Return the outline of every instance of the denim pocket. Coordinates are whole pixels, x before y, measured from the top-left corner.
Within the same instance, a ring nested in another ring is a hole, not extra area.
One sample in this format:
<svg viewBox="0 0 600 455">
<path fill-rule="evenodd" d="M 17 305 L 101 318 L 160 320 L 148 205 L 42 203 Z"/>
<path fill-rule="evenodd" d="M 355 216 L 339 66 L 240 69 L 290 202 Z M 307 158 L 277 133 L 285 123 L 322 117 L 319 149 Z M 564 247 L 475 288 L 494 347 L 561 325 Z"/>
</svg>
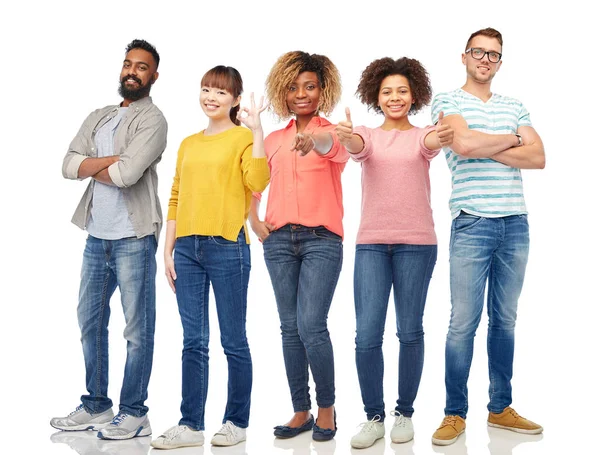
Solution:
<svg viewBox="0 0 600 455">
<path fill-rule="evenodd" d="M 228 240 L 221 236 L 210 236 L 211 240 L 218 245 L 223 246 L 235 246 L 239 243 L 236 241 L 232 241 Z"/>
<path fill-rule="evenodd" d="M 314 228 L 311 231 L 314 236 L 318 238 L 330 240 L 339 242 L 341 243 L 342 242 L 342 238 L 338 235 L 321 226 L 320 227 Z"/>
<path fill-rule="evenodd" d="M 458 217 L 453 220 L 452 225 L 452 230 L 456 232 L 466 230 L 476 226 L 486 218 L 468 214 L 463 212 Z"/>
</svg>

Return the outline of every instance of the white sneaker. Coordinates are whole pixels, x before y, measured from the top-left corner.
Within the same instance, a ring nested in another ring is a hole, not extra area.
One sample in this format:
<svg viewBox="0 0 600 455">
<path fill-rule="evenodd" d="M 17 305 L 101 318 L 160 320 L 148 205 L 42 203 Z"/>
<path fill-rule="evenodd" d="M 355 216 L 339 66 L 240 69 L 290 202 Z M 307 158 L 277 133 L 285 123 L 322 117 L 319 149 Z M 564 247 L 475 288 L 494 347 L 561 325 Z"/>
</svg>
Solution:
<svg viewBox="0 0 600 455">
<path fill-rule="evenodd" d="M 235 445 L 241 442 L 246 440 L 246 429 L 238 427 L 230 421 L 226 421 L 221 428 L 213 437 L 210 444 L 217 446 L 230 446 Z"/>
<path fill-rule="evenodd" d="M 139 436 L 149 436 L 152 432 L 149 420 L 147 416 L 136 417 L 122 412 L 119 412 L 108 425 L 98 432 L 98 437 L 102 439 L 114 439 L 119 440 L 128 439 Z"/>
<path fill-rule="evenodd" d="M 100 429 L 110 423 L 114 416 L 112 409 L 109 409 L 104 412 L 94 414 L 87 412 L 81 403 L 75 410 L 65 417 L 56 417 L 51 419 L 50 424 L 54 428 L 65 431 L 96 430 Z"/>
<path fill-rule="evenodd" d="M 351 446 L 354 448 L 361 449 L 370 447 L 379 439 L 383 438 L 385 434 L 385 427 L 383 422 L 380 422 L 381 417 L 377 414 L 374 418 L 361 424 L 361 428 L 360 432 L 353 436 L 351 440 Z"/>
<path fill-rule="evenodd" d="M 202 431 L 193 430 L 193 429 L 185 425 L 176 425 L 167 430 L 164 434 L 160 435 L 157 439 L 151 442 L 151 446 L 158 449 L 171 449 L 183 447 L 202 446 L 204 443 L 204 436 Z"/>
<path fill-rule="evenodd" d="M 409 441 L 414 438 L 414 431 L 413 424 L 411 418 L 404 416 L 397 411 L 392 411 L 390 414 L 395 417 L 395 421 L 392 429 L 390 435 L 391 439 L 393 443 L 404 443 Z"/>
</svg>

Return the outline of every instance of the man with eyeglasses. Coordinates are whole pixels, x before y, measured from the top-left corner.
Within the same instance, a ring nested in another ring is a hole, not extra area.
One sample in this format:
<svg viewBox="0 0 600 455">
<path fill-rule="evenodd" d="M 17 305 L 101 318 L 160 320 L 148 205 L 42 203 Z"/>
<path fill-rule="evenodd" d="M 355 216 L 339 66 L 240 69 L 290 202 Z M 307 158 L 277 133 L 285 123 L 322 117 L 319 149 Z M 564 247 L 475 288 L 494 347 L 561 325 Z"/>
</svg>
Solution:
<svg viewBox="0 0 600 455">
<path fill-rule="evenodd" d="M 439 112 L 445 113 L 442 122 L 450 124 L 454 131 L 454 143 L 444 149 L 448 165 L 452 174 L 452 193 L 449 206 L 453 217 L 450 244 L 450 278 L 452 311 L 446 343 L 445 364 L 446 401 L 444 420 L 431 439 L 437 445 L 452 445 L 465 430 L 468 405 L 467 384 L 472 358 L 475 333 L 481 319 L 487 282 L 487 311 L 489 320 L 487 341 L 490 384 L 488 425 L 527 434 L 537 434 L 543 431 L 542 427 L 518 415 L 511 407 L 511 380 L 513 371 L 514 333 L 518 299 L 522 288 L 529 249 L 529 231 L 520 169 L 542 169 L 545 165 L 545 155 L 542 141 L 532 126 L 528 112 L 519 100 L 491 93 L 491 81 L 502 64 L 502 35 L 491 27 L 472 33 L 461 59 L 467 70 L 467 80 L 463 88 L 436 95 L 432 107 L 432 120 L 437 123 Z"/>
</svg>

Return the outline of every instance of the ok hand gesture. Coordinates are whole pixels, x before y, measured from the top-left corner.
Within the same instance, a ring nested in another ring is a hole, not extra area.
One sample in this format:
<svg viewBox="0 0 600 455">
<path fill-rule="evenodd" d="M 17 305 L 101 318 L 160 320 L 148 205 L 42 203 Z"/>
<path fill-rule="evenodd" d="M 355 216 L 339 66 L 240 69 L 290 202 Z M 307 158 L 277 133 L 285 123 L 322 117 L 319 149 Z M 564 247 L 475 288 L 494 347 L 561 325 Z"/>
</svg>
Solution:
<svg viewBox="0 0 600 455">
<path fill-rule="evenodd" d="M 239 110 L 237 114 L 237 119 L 251 130 L 254 132 L 262 128 L 261 122 L 260 115 L 263 111 L 267 109 L 269 103 L 264 103 L 264 96 L 261 97 L 258 107 L 256 105 L 254 97 L 254 93 L 250 93 L 250 108 L 244 107 Z M 246 114 L 245 116 L 242 114 Z"/>
</svg>

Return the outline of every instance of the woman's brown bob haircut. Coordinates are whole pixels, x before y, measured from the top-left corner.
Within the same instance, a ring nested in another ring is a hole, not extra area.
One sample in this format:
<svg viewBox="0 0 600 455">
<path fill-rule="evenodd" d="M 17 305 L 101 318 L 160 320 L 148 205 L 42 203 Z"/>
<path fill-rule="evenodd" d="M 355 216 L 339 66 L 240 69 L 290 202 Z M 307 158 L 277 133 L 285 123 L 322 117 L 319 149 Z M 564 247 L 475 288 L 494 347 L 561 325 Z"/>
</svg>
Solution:
<svg viewBox="0 0 600 455">
<path fill-rule="evenodd" d="M 234 100 L 243 93 L 243 82 L 240 74 L 235 68 L 227 66 L 220 65 L 211 69 L 202 77 L 201 86 L 214 88 L 223 89 L 230 93 L 233 96 Z M 229 115 L 233 123 L 239 126 L 240 122 L 237 118 L 237 114 L 240 109 L 240 105 L 239 103 L 231 109 Z"/>
</svg>

